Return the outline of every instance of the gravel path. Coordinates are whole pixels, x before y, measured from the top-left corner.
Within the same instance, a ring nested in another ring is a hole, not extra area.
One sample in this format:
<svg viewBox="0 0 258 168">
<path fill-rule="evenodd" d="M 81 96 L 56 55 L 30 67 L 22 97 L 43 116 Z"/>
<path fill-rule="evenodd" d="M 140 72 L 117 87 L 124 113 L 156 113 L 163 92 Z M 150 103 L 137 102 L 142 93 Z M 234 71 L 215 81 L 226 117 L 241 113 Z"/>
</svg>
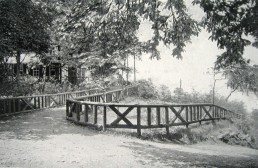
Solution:
<svg viewBox="0 0 258 168">
<path fill-rule="evenodd" d="M 6 119 L 0 120 L 0 167 L 19 167 L 44 168 L 61 167 L 65 168 L 72 167 L 147 167 L 237 167 L 258 167 L 258 151 L 252 149 L 241 147 L 218 144 L 179 145 L 168 143 L 161 143 L 142 140 L 132 137 L 119 136 L 101 132 L 75 125 L 65 120 L 65 108 L 55 108 L 16 116 Z"/>
</svg>

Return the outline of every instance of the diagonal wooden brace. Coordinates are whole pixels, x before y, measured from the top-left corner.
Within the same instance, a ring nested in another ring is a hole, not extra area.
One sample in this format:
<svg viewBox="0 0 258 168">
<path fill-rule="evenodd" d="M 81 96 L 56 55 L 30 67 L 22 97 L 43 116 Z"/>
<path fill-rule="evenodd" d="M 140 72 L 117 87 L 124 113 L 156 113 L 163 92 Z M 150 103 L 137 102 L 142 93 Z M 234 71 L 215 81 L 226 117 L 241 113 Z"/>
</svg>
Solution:
<svg viewBox="0 0 258 168">
<path fill-rule="evenodd" d="M 56 105 L 60 105 L 59 104 L 55 99 L 55 97 L 54 99 L 51 95 L 50 97 L 53 101 L 50 106 L 53 106 L 55 102 Z"/>
<path fill-rule="evenodd" d="M 176 116 L 172 121 L 171 124 L 173 124 L 176 120 L 178 117 L 183 123 L 187 123 L 180 114 L 181 114 L 181 113 L 184 109 L 186 107 L 182 106 L 180 110 L 178 111 L 175 110 L 174 107 L 171 106 L 169 107 Z"/>
<path fill-rule="evenodd" d="M 128 107 L 128 109 L 123 113 L 119 112 L 114 106 L 109 106 L 111 110 L 112 109 L 119 117 L 110 124 L 113 125 L 117 125 L 122 119 L 127 125 L 132 126 L 134 125 L 126 118 L 124 117 L 131 112 L 134 107 L 130 106 L 132 107 Z"/>
<path fill-rule="evenodd" d="M 20 100 L 21 100 L 27 105 L 21 110 L 23 111 L 28 107 L 32 108 L 31 109 L 31 110 L 35 109 L 33 106 L 28 103 L 29 102 L 33 99 L 31 97 L 30 100 L 28 102 L 25 100 L 21 98 Z"/>
<path fill-rule="evenodd" d="M 209 112 L 210 112 L 211 108 L 210 106 L 208 111 L 203 105 L 202 108 L 206 114 L 204 117 L 205 119 L 206 115 L 210 116 L 208 117 L 212 119 L 213 118 Z"/>
</svg>

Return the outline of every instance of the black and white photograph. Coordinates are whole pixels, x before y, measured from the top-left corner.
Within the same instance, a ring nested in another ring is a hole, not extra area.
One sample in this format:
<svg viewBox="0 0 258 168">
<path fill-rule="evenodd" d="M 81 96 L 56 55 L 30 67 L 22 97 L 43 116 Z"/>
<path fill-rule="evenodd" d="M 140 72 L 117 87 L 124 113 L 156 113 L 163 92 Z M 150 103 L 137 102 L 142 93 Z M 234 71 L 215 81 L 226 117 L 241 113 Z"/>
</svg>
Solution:
<svg viewBox="0 0 258 168">
<path fill-rule="evenodd" d="M 0 168 L 187 168 L 258 168 L 258 0 L 0 0 Z"/>
</svg>

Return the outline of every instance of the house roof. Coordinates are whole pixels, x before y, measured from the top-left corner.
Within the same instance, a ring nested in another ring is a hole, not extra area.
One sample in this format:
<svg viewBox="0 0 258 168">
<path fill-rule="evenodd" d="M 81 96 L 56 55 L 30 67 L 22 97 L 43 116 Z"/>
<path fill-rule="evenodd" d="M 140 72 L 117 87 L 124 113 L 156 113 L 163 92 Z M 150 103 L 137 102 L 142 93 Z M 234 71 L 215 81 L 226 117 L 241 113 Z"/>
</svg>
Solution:
<svg viewBox="0 0 258 168">
<path fill-rule="evenodd" d="M 21 54 L 21 55 L 20 59 L 21 63 L 29 63 L 34 62 L 41 63 L 41 62 L 38 57 L 37 58 L 35 53 L 27 53 L 25 54 Z M 9 57 L 7 61 L 7 63 L 17 63 L 16 58 L 14 57 Z"/>
</svg>

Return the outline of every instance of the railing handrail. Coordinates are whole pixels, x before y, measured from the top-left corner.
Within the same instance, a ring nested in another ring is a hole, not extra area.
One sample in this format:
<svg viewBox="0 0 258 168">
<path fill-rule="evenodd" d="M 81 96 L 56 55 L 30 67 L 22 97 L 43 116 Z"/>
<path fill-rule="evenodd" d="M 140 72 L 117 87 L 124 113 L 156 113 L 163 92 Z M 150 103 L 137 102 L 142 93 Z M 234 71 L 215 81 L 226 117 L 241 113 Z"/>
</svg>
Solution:
<svg viewBox="0 0 258 168">
<path fill-rule="evenodd" d="M 72 102 L 81 103 L 79 104 L 98 105 L 104 106 L 106 105 L 123 106 L 127 106 L 144 107 L 167 107 L 172 106 L 176 107 L 183 106 L 215 106 L 211 103 L 201 103 L 185 104 L 174 104 L 170 103 L 160 104 L 138 104 L 118 103 L 110 103 L 100 102 L 84 101 L 79 101 L 78 99 L 94 97 L 95 96 L 100 96 L 104 94 L 93 94 L 95 95 L 88 96 L 78 97 L 74 99 L 68 99 L 68 101 Z M 219 105 L 218 107 L 220 107 Z M 230 111 L 229 109 L 228 111 Z"/>
<path fill-rule="evenodd" d="M 46 96 L 57 96 L 55 95 L 59 96 L 57 95 L 72 94 L 81 93 L 93 91 L 99 90 L 103 90 L 99 88 L 95 88 L 95 89 L 84 90 L 71 92 L 64 92 L 60 93 L 48 94 L 38 95 L 24 96 L 10 97 L 0 98 L 0 100 L 10 99 L 14 99 L 29 98 L 39 97 Z"/>
</svg>

